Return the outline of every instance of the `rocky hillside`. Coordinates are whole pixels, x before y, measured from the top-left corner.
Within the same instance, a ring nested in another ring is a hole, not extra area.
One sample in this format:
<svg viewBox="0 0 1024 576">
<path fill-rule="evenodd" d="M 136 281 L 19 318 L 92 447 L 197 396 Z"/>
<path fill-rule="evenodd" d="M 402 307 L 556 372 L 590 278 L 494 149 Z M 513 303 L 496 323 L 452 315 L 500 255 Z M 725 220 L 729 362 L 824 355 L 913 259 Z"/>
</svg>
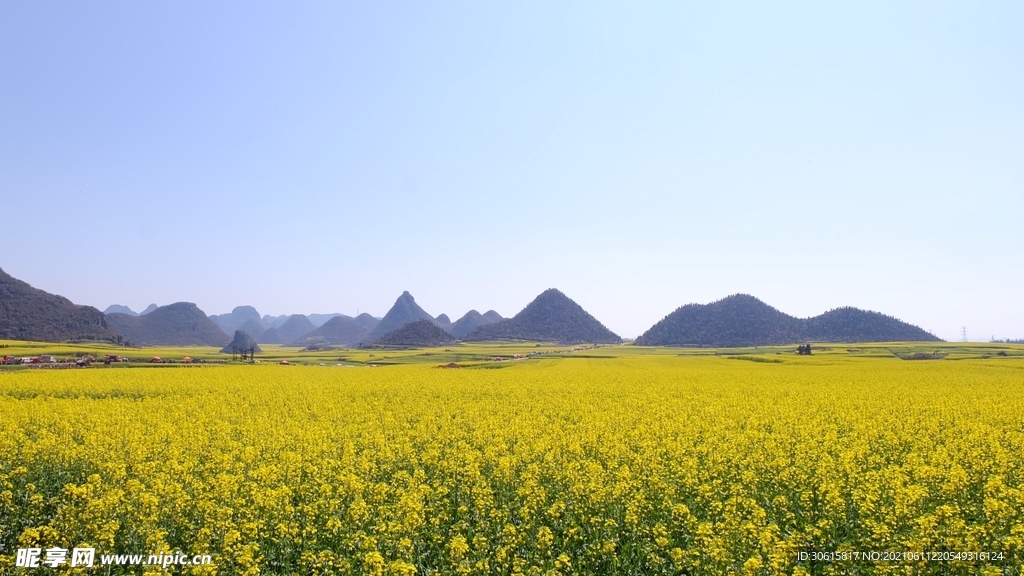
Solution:
<svg viewBox="0 0 1024 576">
<path fill-rule="evenodd" d="M 115 341 L 118 336 L 117 330 L 109 324 L 103 313 L 93 307 L 76 305 L 67 299 L 35 288 L 28 284 L 9 275 L 0 268 L 0 339 L 7 339 L 58 342 L 73 340 Z"/>
</svg>

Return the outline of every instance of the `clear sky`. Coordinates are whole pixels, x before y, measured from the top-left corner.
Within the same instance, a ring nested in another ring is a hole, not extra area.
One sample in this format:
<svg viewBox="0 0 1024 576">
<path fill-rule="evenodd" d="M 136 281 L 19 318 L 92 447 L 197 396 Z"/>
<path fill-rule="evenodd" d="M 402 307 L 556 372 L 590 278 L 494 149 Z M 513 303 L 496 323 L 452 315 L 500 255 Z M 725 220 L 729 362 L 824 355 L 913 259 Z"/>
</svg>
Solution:
<svg viewBox="0 0 1024 576">
<path fill-rule="evenodd" d="M 0 268 L 40 288 L 97 307 L 192 301 L 210 315 L 247 303 L 265 314 L 368 311 L 380 317 L 405 289 L 430 313 L 458 317 L 471 308 L 511 316 L 547 287 L 558 287 L 621 336 L 634 337 L 680 305 L 748 292 L 789 314 L 805 317 L 844 305 L 882 311 L 954 340 L 965 325 L 971 340 L 1024 336 L 1024 2 L 773 2 L 555 3 L 127 2 L 5 2 L 0 12 Z"/>
</svg>

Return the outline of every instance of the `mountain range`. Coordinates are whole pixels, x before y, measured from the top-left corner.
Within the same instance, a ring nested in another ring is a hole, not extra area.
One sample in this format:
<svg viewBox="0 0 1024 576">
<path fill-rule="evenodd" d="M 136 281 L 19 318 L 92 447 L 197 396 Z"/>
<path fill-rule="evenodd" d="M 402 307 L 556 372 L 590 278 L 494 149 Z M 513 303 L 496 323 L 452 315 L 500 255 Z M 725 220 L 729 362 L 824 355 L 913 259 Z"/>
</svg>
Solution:
<svg viewBox="0 0 1024 576">
<path fill-rule="evenodd" d="M 366 337 L 381 321 L 365 312 L 354 318 L 344 315 L 335 316 L 320 326 L 291 343 L 291 345 L 307 347 L 318 345 L 352 346 L 365 340 Z"/>
<path fill-rule="evenodd" d="M 294 315 L 283 317 L 261 316 L 252 306 L 238 306 L 229 313 L 207 317 L 195 304 L 184 302 L 158 307 L 152 305 L 140 315 L 125 306 L 111 305 L 106 315 L 93 307 L 75 305 L 66 299 L 35 288 L 0 271 L 0 338 L 46 341 L 98 340 L 141 345 L 182 345 L 227 346 L 238 329 L 245 334 L 243 341 L 290 346 L 359 346 L 382 342 L 391 345 L 426 345 L 454 341 L 522 340 L 570 343 L 616 343 L 622 340 L 557 288 L 544 291 L 512 318 L 505 319 L 492 310 L 484 314 L 471 310 L 453 323 L 445 313 L 434 317 L 421 308 L 409 292 L 404 292 L 382 319 L 364 313 L 354 318 L 340 314 Z M 749 295 L 737 294 L 709 304 L 686 304 L 668 315 L 634 341 L 639 345 L 728 347 L 790 344 L 802 342 L 939 341 L 925 330 L 880 313 L 845 306 L 805 320 L 790 316 Z M 397 332 L 416 322 L 426 323 Z"/>
<path fill-rule="evenodd" d="M 271 328 L 277 328 L 281 326 L 295 315 L 288 315 L 274 316 L 266 315 L 261 317 L 256 309 L 251 306 L 237 306 L 229 313 L 208 316 L 210 319 L 228 333 L 247 325 L 261 333 Z M 319 327 L 334 317 L 343 316 L 339 313 L 322 314 L 321 313 L 304 315 L 307 320 L 315 327 Z M 256 333 L 250 330 L 245 331 L 254 337 L 258 337 Z"/>
</svg>

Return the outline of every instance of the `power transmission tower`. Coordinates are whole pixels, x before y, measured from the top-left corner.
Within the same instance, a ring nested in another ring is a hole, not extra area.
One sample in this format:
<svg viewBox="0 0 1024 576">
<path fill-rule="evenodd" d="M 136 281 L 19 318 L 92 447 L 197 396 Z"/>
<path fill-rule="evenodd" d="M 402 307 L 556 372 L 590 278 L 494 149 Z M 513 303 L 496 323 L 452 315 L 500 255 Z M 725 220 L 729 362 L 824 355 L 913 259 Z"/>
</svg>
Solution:
<svg viewBox="0 0 1024 576">
<path fill-rule="evenodd" d="M 966 326 L 962 326 L 961 332 L 962 336 L 962 340 L 963 342 L 967 342 L 967 337 Z"/>
</svg>

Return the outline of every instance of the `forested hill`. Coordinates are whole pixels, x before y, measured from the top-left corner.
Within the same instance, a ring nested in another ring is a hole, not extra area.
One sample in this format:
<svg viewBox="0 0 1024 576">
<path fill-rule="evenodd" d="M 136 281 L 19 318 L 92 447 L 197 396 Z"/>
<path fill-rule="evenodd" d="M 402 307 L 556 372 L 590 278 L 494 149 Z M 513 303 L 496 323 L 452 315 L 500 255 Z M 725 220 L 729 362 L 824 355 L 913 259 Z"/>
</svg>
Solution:
<svg viewBox="0 0 1024 576">
<path fill-rule="evenodd" d="M 260 343 L 289 345 L 314 330 L 316 328 L 308 318 L 308 317 L 302 314 L 293 314 L 283 323 L 267 330 L 259 337 L 255 339 Z"/>
<path fill-rule="evenodd" d="M 444 330 L 428 320 L 423 319 L 415 321 L 405 325 L 400 328 L 385 335 L 374 342 L 376 346 L 428 347 L 445 345 L 454 343 L 455 339 Z"/>
<path fill-rule="evenodd" d="M 938 338 L 919 328 L 883 314 L 848 307 L 836 309 L 810 319 L 799 319 L 782 312 L 749 295 L 737 294 L 709 304 L 689 304 L 679 308 L 654 325 L 636 340 L 637 345 L 732 347 L 792 344 L 807 341 L 834 342 L 922 341 L 938 341 Z"/>
<path fill-rule="evenodd" d="M 339 315 L 332 318 L 321 326 L 304 335 L 290 344 L 304 347 L 314 345 L 341 345 L 348 346 L 361 342 L 371 329 L 356 319 L 343 315 Z"/>
<path fill-rule="evenodd" d="M 807 339 L 813 341 L 842 342 L 928 341 L 939 341 L 939 338 L 918 327 L 901 321 L 893 317 L 876 312 L 863 310 L 851 307 L 842 307 L 806 320 Z"/>
<path fill-rule="evenodd" d="M 261 353 L 262 350 L 251 336 L 243 330 L 240 329 L 235 331 L 234 336 L 231 342 L 221 349 L 221 353 L 227 353 L 236 354 L 251 351 L 254 353 Z"/>
<path fill-rule="evenodd" d="M 419 320 L 425 320 L 436 326 L 437 320 L 420 307 L 409 292 L 405 291 L 402 295 L 398 297 L 395 303 L 383 318 L 368 332 L 363 341 L 367 343 L 375 342 L 382 337 L 406 325 Z"/>
<path fill-rule="evenodd" d="M 475 310 L 470 310 L 462 317 L 451 325 L 447 330 L 449 333 L 457 338 L 461 338 L 472 332 L 478 328 L 485 325 L 501 321 L 503 318 L 492 310 L 485 314 L 481 314 Z"/>
<path fill-rule="evenodd" d="M 575 302 L 557 289 L 548 289 L 537 297 L 519 313 L 512 318 L 481 326 L 464 337 L 464 341 L 509 340 L 555 341 L 565 343 L 620 343 L 622 338 L 612 332 Z"/>
<path fill-rule="evenodd" d="M 11 276 L 0 269 L 0 339 L 7 339 L 56 342 L 74 340 L 99 340 L 112 341 L 118 336 L 117 331 L 109 325 L 103 313 L 93 307 L 76 305 L 66 298 L 45 292 Z"/>
<path fill-rule="evenodd" d="M 193 345 L 223 347 L 233 339 L 213 322 L 194 303 L 179 302 L 166 306 L 162 306 L 143 316 L 134 317 L 123 314 L 110 314 L 107 320 L 134 345 L 151 346 L 161 345 L 172 346 L 186 346 Z"/>
</svg>

